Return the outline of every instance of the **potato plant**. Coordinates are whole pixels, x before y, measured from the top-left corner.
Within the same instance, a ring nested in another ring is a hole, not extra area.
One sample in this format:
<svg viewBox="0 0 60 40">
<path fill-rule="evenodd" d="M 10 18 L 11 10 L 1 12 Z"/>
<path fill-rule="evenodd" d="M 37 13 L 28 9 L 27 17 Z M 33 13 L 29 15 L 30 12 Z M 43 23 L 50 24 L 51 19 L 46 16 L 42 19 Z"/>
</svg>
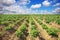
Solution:
<svg viewBox="0 0 60 40">
<path fill-rule="evenodd" d="M 2 32 L 0 32 L 0 37 L 2 34 Z"/>
<path fill-rule="evenodd" d="M 9 26 L 5 27 L 5 29 L 6 31 L 11 30 L 13 30 L 14 24 L 10 24 Z"/>
<path fill-rule="evenodd" d="M 15 33 L 18 37 L 22 37 L 23 33 L 26 31 L 26 27 L 25 23 L 27 22 L 24 22 L 18 29 Z"/>
<path fill-rule="evenodd" d="M 30 36 L 37 37 L 39 33 L 38 30 L 34 29 L 30 31 L 32 32 L 30 34 L 32 35 Z"/>
<path fill-rule="evenodd" d="M 30 29 L 30 34 L 32 37 L 36 37 L 40 34 L 39 33 L 35 24 L 36 23 L 32 24 L 34 22 L 33 19 L 30 19 L 31 24 Z M 31 20 L 32 20 L 32 21 L 31 22 Z"/>
<path fill-rule="evenodd" d="M 57 18 L 56 23 L 60 25 L 60 19 L 58 19 Z"/>
</svg>

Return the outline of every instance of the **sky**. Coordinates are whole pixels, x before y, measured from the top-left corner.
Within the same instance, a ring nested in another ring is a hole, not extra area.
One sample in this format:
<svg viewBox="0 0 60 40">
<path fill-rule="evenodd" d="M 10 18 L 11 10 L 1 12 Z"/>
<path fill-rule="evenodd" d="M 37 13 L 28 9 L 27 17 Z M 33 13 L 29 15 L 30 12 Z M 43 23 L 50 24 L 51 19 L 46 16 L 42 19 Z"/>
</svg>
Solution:
<svg viewBox="0 0 60 40">
<path fill-rule="evenodd" d="M 60 14 L 60 0 L 2 0 L 4 1 L 0 0 L 0 13 L 5 14 Z"/>
</svg>

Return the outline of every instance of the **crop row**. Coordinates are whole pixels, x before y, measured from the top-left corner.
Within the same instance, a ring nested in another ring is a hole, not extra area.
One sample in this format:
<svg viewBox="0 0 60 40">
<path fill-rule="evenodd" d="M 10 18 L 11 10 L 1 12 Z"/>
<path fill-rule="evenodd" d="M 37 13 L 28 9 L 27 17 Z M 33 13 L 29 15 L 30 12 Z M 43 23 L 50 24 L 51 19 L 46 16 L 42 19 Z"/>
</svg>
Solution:
<svg viewBox="0 0 60 40">
<path fill-rule="evenodd" d="M 40 34 L 39 33 L 37 29 L 37 27 L 34 22 L 32 18 L 30 18 L 30 22 L 31 26 L 30 28 L 31 32 L 30 33 L 32 37 L 36 37 Z"/>
<path fill-rule="evenodd" d="M 46 30 L 49 35 L 53 35 L 57 36 L 59 31 L 59 30 L 56 29 L 51 27 L 49 29 L 49 26 L 48 28 L 46 24 L 42 23 L 40 19 L 36 18 L 36 20 L 41 26 L 42 24 L 42 28 Z"/>
</svg>

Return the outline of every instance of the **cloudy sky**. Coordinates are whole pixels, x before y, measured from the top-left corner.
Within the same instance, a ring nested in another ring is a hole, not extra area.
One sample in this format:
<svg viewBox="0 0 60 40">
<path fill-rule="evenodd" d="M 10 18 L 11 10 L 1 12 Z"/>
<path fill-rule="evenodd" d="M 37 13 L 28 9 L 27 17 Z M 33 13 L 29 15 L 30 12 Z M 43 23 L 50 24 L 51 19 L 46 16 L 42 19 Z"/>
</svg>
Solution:
<svg viewBox="0 0 60 40">
<path fill-rule="evenodd" d="M 37 14 L 56 14 L 54 13 L 60 14 L 60 0 L 0 0 L 0 13 L 4 14 L 2 13 L 7 14 L 34 14 L 32 13 Z"/>
</svg>

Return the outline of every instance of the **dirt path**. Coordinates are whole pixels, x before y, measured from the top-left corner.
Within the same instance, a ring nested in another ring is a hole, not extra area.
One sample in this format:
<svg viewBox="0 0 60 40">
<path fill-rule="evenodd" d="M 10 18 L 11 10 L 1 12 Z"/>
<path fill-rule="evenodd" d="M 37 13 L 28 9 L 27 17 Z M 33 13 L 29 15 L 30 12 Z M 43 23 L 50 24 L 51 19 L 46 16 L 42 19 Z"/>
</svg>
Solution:
<svg viewBox="0 0 60 40">
<path fill-rule="evenodd" d="M 60 40 L 60 31 L 58 34 L 58 40 Z"/>
<path fill-rule="evenodd" d="M 49 36 L 47 32 L 45 31 L 47 30 L 45 30 L 41 27 L 42 26 L 38 24 L 37 21 L 33 18 L 34 21 L 36 25 L 37 25 L 40 32 L 41 37 L 45 39 L 46 40 L 54 40 L 50 37 L 52 36 Z"/>
<path fill-rule="evenodd" d="M 2 32 L 2 34 L 5 30 L 4 31 L 5 26 L 4 25 L 0 25 L 0 32 Z"/>
<path fill-rule="evenodd" d="M 0 32 L 3 34 L 1 35 L 0 36 L 0 40 L 4 40 L 3 39 L 4 36 L 2 35 L 6 35 L 5 33 L 6 33 L 4 29 L 6 27 L 4 25 L 0 25 Z M 7 34 L 8 37 L 9 39 L 9 36 Z M 6 37 L 5 36 L 5 38 L 6 38 Z"/>
<path fill-rule="evenodd" d="M 30 34 L 29 34 L 26 39 L 27 40 L 31 40 L 31 38 Z M 28 24 L 29 26 L 27 29 L 28 29 L 28 33 L 30 33 L 30 23 Z"/>
<path fill-rule="evenodd" d="M 60 29 L 60 25 L 57 24 L 53 22 L 54 23 L 50 23 L 53 25 L 50 26 L 57 27 L 55 28 Z"/>
<path fill-rule="evenodd" d="M 18 40 L 20 39 L 16 36 L 15 32 L 14 34 L 12 34 L 11 38 L 8 40 Z"/>
</svg>

